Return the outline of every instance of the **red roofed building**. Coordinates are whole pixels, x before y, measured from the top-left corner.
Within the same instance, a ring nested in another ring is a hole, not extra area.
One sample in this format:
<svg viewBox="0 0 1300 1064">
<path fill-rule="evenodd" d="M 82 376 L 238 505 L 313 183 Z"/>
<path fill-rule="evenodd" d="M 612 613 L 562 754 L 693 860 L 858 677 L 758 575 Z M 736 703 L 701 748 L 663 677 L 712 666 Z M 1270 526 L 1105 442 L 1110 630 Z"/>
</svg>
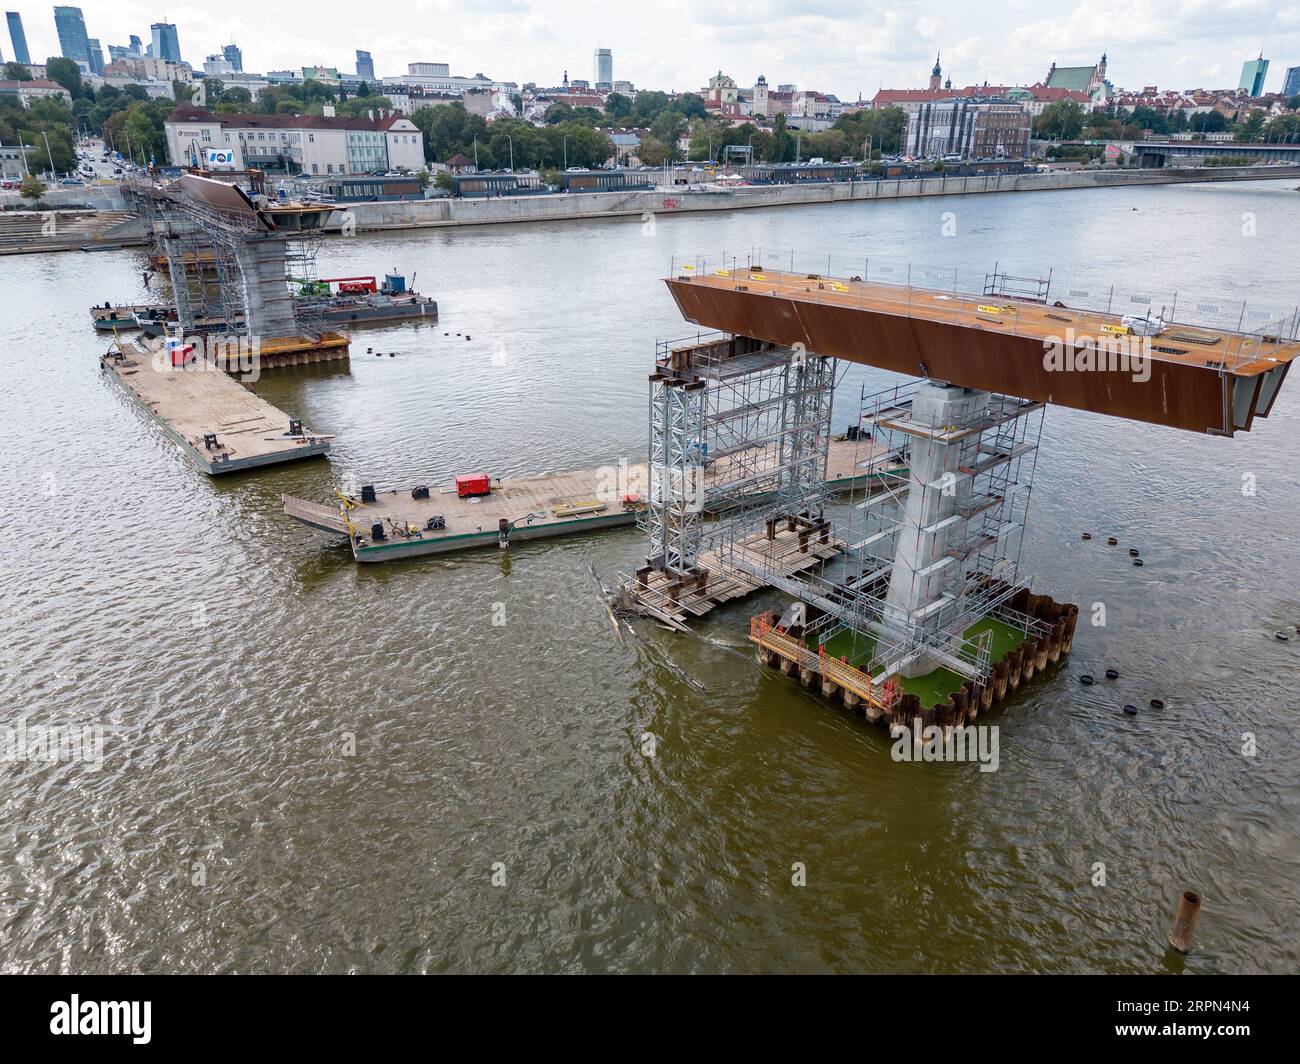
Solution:
<svg viewBox="0 0 1300 1064">
<path fill-rule="evenodd" d="M 70 94 L 60 83 L 44 79 L 34 79 L 23 81 L 0 80 L 0 93 L 8 93 L 16 95 L 23 107 L 30 108 L 33 100 L 45 98 L 59 97 L 69 104 L 73 101 Z"/>
</svg>

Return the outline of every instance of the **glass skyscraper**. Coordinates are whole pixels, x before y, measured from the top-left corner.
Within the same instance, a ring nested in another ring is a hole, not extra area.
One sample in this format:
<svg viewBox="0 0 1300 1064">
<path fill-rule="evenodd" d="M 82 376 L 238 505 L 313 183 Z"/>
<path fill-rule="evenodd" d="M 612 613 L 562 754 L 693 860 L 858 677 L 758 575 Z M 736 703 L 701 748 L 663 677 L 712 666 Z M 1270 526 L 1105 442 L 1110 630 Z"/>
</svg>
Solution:
<svg viewBox="0 0 1300 1064">
<path fill-rule="evenodd" d="M 1243 64 L 1239 88 L 1248 92 L 1250 96 L 1255 97 L 1262 95 L 1269 64 L 1269 60 L 1261 56 L 1257 59 L 1248 61 Z"/>
<path fill-rule="evenodd" d="M 16 62 L 29 66 L 31 60 L 20 15 L 16 12 L 6 12 L 6 18 Z"/>
<path fill-rule="evenodd" d="M 55 6 L 53 10 L 62 56 L 84 64 L 87 69 L 91 69 L 91 60 L 88 37 L 81 9 L 77 7 Z"/>
<path fill-rule="evenodd" d="M 599 48 L 594 51 L 593 62 L 593 71 L 594 83 L 599 86 L 612 86 L 613 76 L 613 69 L 612 50 L 604 48 Z"/>
<path fill-rule="evenodd" d="M 154 58 L 176 63 L 181 61 L 177 30 L 175 24 L 163 23 L 156 23 L 151 25 L 152 37 L 152 53 Z"/>
</svg>

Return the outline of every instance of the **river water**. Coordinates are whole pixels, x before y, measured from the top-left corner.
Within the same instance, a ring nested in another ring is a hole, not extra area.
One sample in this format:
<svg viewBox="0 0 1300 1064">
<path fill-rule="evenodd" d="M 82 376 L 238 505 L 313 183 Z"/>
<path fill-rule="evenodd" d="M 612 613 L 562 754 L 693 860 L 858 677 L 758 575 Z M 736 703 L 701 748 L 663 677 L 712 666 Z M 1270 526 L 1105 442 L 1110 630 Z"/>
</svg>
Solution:
<svg viewBox="0 0 1300 1064">
<path fill-rule="evenodd" d="M 1273 631 L 1300 623 L 1300 382 L 1285 388 L 1270 419 L 1230 441 L 1049 409 L 1023 560 L 1036 589 L 1083 608 L 1072 659 L 999 709 L 1000 768 L 894 762 L 887 735 L 755 665 L 746 620 L 773 595 L 716 610 L 687 638 L 645 624 L 625 647 L 613 635 L 588 566 L 610 580 L 644 553 L 635 529 L 361 569 L 343 547 L 280 514 L 282 491 L 323 500 L 348 477 L 395 487 L 482 468 L 506 475 L 642 459 L 653 343 L 688 333 L 662 283 L 672 257 L 764 246 L 817 256 L 881 256 L 1035 274 L 1052 266 L 1087 267 L 1119 281 L 1294 305 L 1300 286 L 1298 195 L 1286 182 L 1031 193 L 756 210 L 658 219 L 473 228 L 331 240 L 319 254 L 322 277 L 404 270 L 442 307 L 438 326 L 378 328 L 358 334 L 351 365 L 269 373 L 257 386 L 273 403 L 338 438 L 333 458 L 217 481 L 198 473 L 99 372 L 88 304 L 142 298 L 140 251 L 3 259 L 0 601 L 2 722 L 108 725 L 101 764 L 0 763 L 0 968 L 7 971 L 1293 971 L 1300 967 L 1300 636 L 1280 643 Z M 1174 961 L 1162 946 L 1180 892 L 1190 887 L 1205 897 L 1194 953 Z M 1103 542 L 1108 533 L 1142 549 L 1145 569 Z M 1076 676 L 1110 666 L 1122 677 L 1085 688 Z M 885 375 L 854 369 L 840 399 Z M 1100 601 L 1107 625 L 1087 623 Z"/>
</svg>

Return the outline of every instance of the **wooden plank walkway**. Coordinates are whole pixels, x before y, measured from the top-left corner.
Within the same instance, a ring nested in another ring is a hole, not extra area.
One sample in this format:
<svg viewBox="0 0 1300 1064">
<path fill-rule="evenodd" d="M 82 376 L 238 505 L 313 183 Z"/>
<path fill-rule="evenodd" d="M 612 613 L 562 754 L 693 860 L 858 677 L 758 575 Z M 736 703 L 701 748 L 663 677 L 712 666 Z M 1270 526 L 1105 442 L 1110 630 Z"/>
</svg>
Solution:
<svg viewBox="0 0 1300 1064">
<path fill-rule="evenodd" d="M 677 582 L 662 571 L 655 571 L 629 587 L 639 605 L 646 613 L 674 626 L 681 626 L 688 617 L 701 617 L 720 605 L 748 595 L 765 585 L 762 580 L 728 563 L 731 553 L 712 551 L 700 555 L 699 566 L 708 574 L 704 583 L 692 582 L 674 588 Z M 770 541 L 763 532 L 759 532 L 733 545 L 730 550 L 749 563 L 781 576 L 792 576 L 816 567 L 845 550 L 843 541 L 829 537 L 823 543 L 815 532 L 802 544 L 800 532 L 781 528 Z"/>
</svg>

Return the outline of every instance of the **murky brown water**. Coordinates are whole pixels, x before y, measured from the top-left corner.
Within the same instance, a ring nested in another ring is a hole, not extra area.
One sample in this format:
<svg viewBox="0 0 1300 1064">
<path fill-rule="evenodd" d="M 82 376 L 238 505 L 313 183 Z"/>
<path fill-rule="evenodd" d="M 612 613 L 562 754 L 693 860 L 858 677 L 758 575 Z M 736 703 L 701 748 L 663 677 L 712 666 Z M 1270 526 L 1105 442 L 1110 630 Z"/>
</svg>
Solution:
<svg viewBox="0 0 1300 1064">
<path fill-rule="evenodd" d="M 753 245 L 1035 270 L 1082 264 L 1127 280 L 1295 303 L 1298 193 L 1280 184 L 1085 191 L 755 211 L 665 220 L 646 238 L 638 220 L 387 235 L 327 244 L 320 259 L 325 276 L 405 268 L 443 307 L 440 326 L 381 328 L 361 335 L 350 370 L 283 371 L 258 386 L 271 401 L 339 439 L 333 460 L 216 482 L 198 474 L 98 372 L 88 303 L 139 297 L 139 252 L 0 259 L 2 717 L 5 723 L 112 723 L 99 772 L 84 764 L 0 763 L 0 967 L 8 971 L 533 970 L 1164 971 L 1163 939 L 1182 888 L 1206 896 L 1189 971 L 1294 971 L 1299 967 L 1300 637 L 1277 643 L 1273 630 L 1300 622 L 1300 384 L 1292 380 L 1267 423 L 1232 442 L 1053 410 L 1048 413 L 1024 560 L 1040 591 L 1109 610 L 1105 629 L 1081 624 L 1070 666 L 1028 688 L 1001 712 L 1001 768 L 894 763 L 887 736 L 757 667 L 743 635 L 762 598 L 716 612 L 688 639 L 648 626 L 627 649 L 614 640 L 587 564 L 610 576 L 642 553 L 634 530 L 359 570 L 345 550 L 280 515 L 281 491 L 324 499 L 345 474 L 398 486 L 483 466 L 505 475 L 644 456 L 646 379 L 655 340 L 687 333 L 660 281 L 671 256 Z M 1078 539 L 1085 528 L 1140 545 L 1148 564 L 1136 571 L 1120 551 Z M 1084 689 L 1074 676 L 1111 665 L 1122 679 Z M 939 236 L 943 210 L 957 211 L 958 237 Z M 642 732 L 659 735 L 657 757 L 641 755 Z M 1240 755 L 1243 732 L 1258 736 L 1258 757 Z M 1257 214 L 1257 236 L 1242 237 L 1242 212 Z M 791 886 L 792 863 L 807 865 L 807 886 Z M 1258 495 L 1241 495 L 1242 472 L 1256 474 Z M 1094 862 L 1106 863 L 1107 886 L 1091 885 Z"/>
</svg>

